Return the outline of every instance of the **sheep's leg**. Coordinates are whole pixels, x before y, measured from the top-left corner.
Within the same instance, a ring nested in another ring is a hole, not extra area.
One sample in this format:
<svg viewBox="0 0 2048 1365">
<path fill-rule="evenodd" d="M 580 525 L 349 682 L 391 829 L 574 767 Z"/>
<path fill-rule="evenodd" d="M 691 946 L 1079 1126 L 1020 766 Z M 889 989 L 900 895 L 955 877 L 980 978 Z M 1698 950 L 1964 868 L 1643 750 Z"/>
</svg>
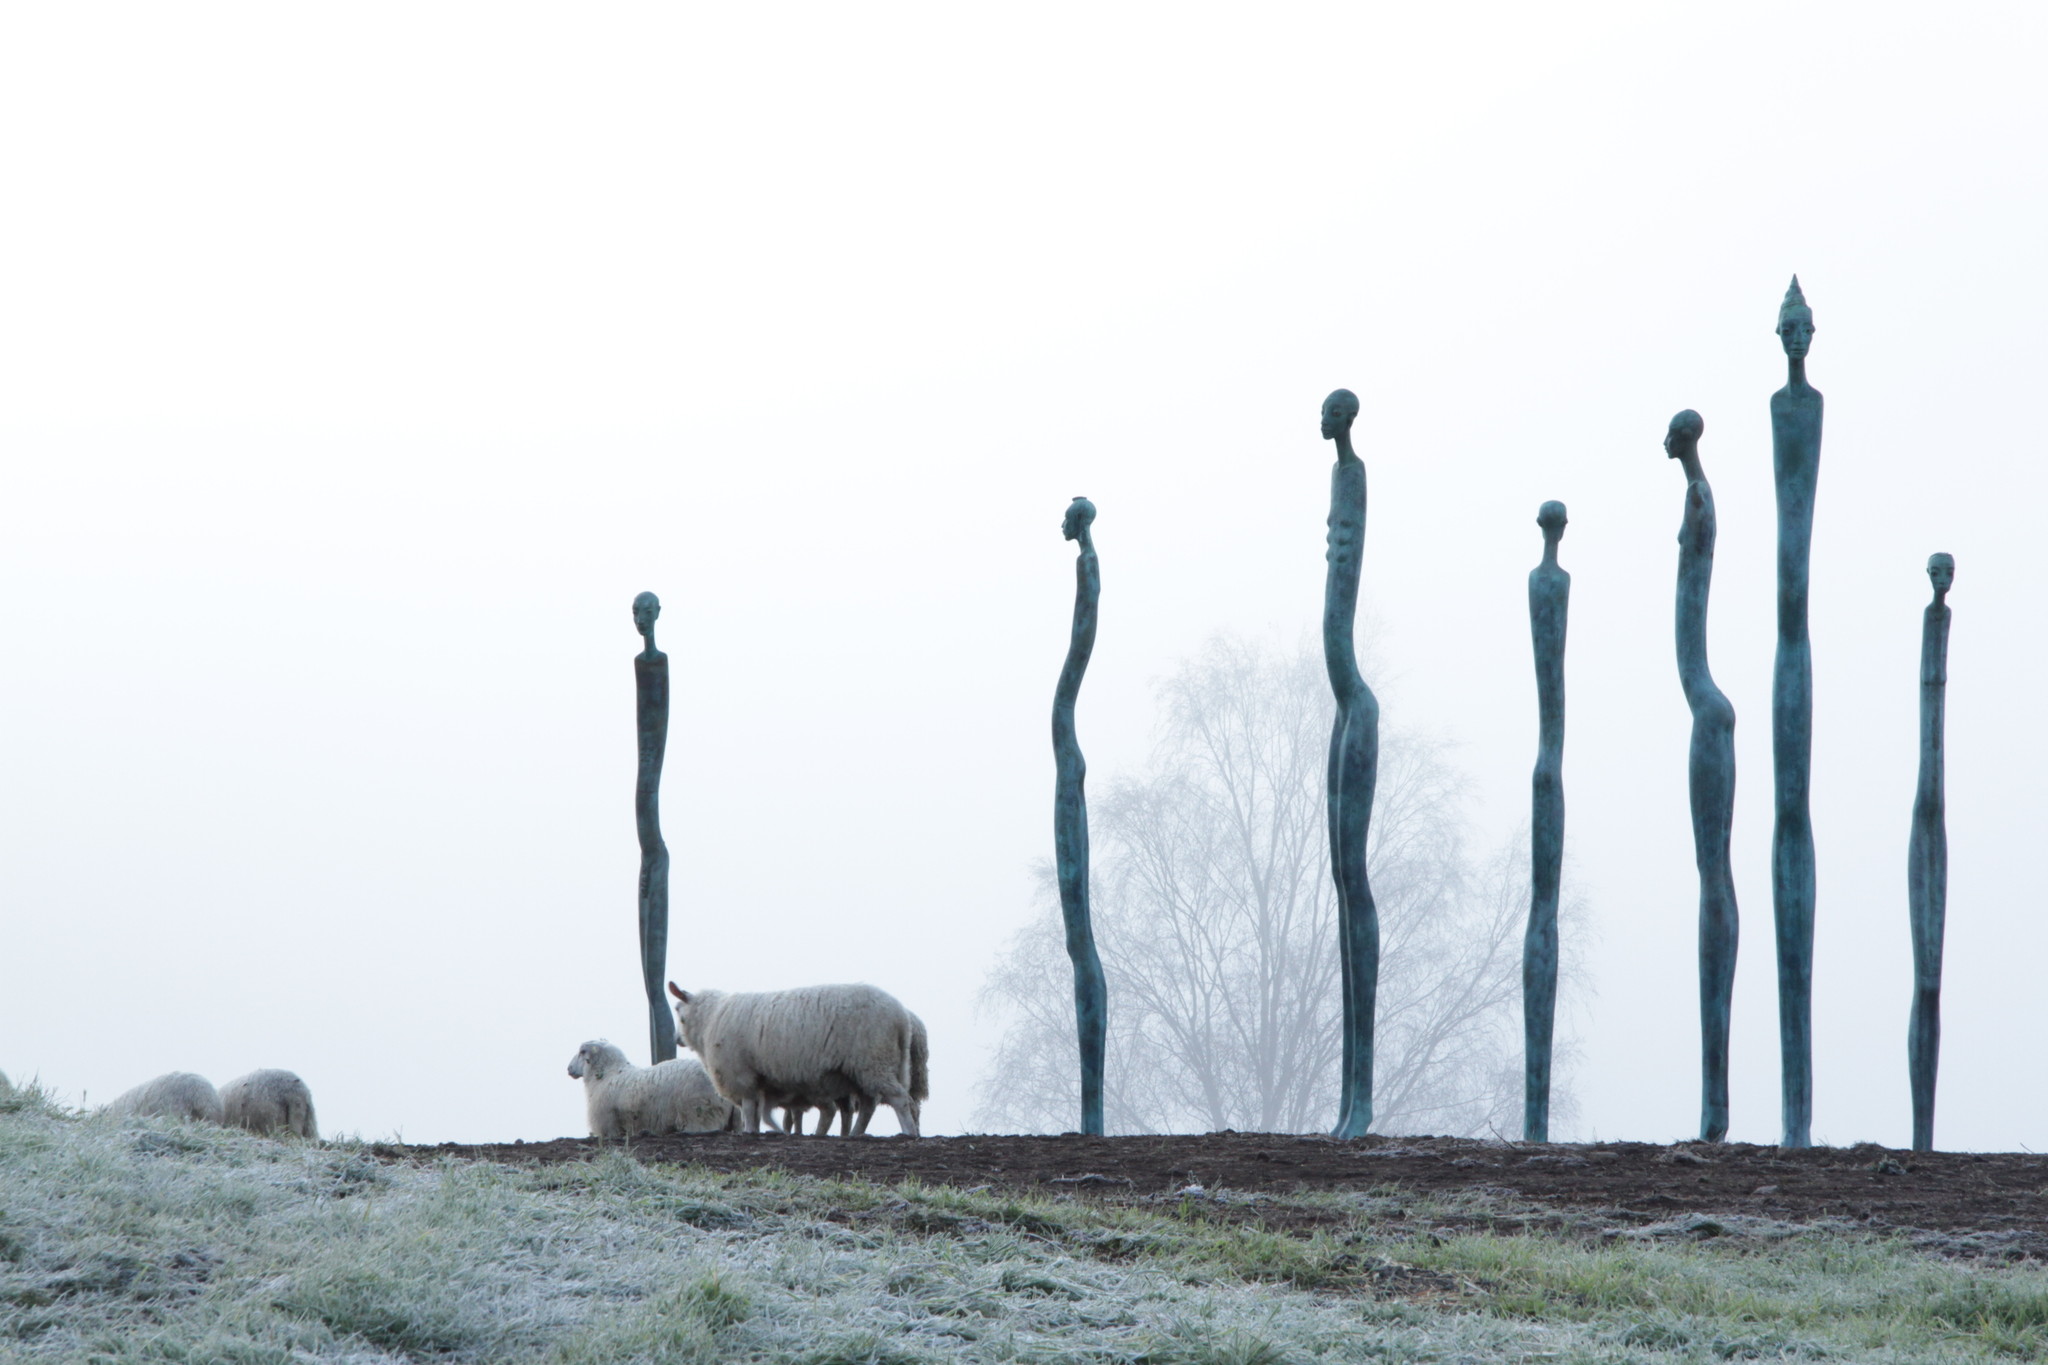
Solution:
<svg viewBox="0 0 2048 1365">
<path fill-rule="evenodd" d="M 749 1096 L 741 1102 L 741 1130 L 751 1134 L 758 1134 L 761 1130 L 761 1100 L 755 1096 Z M 770 1122 L 774 1122 L 771 1114 Z"/>
<path fill-rule="evenodd" d="M 840 1100 L 838 1107 L 838 1115 L 840 1126 L 840 1137 L 851 1136 L 853 1126 L 854 1102 L 849 1098 Z"/>
<path fill-rule="evenodd" d="M 852 1129 L 853 1135 L 866 1136 L 869 1123 L 876 1107 L 876 1100 L 863 1094 L 859 1101 L 856 1113 L 857 1115 Z"/>
<path fill-rule="evenodd" d="M 821 1105 L 819 1109 L 820 1117 L 819 1125 L 815 1135 L 821 1137 L 829 1135 L 835 1114 L 832 1105 Z"/>
</svg>

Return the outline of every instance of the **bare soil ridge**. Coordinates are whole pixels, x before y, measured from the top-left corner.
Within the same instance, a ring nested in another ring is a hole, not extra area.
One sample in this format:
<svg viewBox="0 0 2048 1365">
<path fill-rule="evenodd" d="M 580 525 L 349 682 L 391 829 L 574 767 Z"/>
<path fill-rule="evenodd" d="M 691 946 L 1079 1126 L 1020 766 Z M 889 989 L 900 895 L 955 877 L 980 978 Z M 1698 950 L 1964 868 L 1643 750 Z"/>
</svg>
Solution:
<svg viewBox="0 0 2048 1365">
<path fill-rule="evenodd" d="M 1437 1137 L 1336 1139 L 1315 1135 L 1225 1133 L 1112 1137 L 967 1135 L 954 1137 L 845 1139 L 717 1134 L 634 1139 L 630 1151 L 641 1161 L 699 1165 L 725 1173 L 770 1168 L 817 1177 L 1090 1194 L 1158 1197 L 1189 1188 L 1278 1195 L 1399 1188 L 1430 1194 L 1470 1193 L 1568 1210 L 1598 1211 L 1613 1222 L 1661 1223 L 1689 1214 L 1731 1214 L 1790 1223 L 1836 1220 L 1885 1229 L 1993 1235 L 2008 1254 L 2048 1256 L 2048 1156 L 2004 1153 L 1916 1153 L 1870 1145 L 1792 1149 L 1742 1144 L 1534 1144 Z M 535 1164 L 589 1160 L 605 1143 L 568 1138 L 536 1143 L 378 1147 L 387 1158 L 464 1157 Z"/>
</svg>

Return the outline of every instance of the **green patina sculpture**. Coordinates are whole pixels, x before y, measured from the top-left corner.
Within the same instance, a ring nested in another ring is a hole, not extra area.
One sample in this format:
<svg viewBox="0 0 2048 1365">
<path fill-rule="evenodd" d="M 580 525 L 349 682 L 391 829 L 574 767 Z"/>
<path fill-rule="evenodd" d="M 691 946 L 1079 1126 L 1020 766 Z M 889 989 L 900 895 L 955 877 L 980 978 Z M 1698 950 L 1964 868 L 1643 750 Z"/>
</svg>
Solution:
<svg viewBox="0 0 2048 1365">
<path fill-rule="evenodd" d="M 1075 705 L 1095 640 L 1101 575 L 1090 528 L 1097 512 L 1091 501 L 1077 495 L 1066 512 L 1062 530 L 1065 539 L 1078 542 L 1075 601 L 1069 650 L 1056 689 L 1052 715 L 1052 734 L 1057 773 L 1054 818 L 1057 873 L 1069 956 L 1072 962 L 1081 1078 L 1081 1132 L 1092 1135 L 1104 1133 L 1103 1098 L 1106 1043 L 1106 983 L 1092 932 L 1089 898 L 1089 845 L 1085 790 L 1085 762 L 1075 730 Z"/>
<path fill-rule="evenodd" d="M 1908 1055 L 1913 1114 L 1913 1149 L 1931 1152 L 1940 1031 L 1939 1012 L 1946 902 L 1947 848 L 1945 825 L 1945 708 L 1946 658 L 1951 617 L 1946 598 L 1954 577 L 1954 560 L 1948 553 L 1935 553 L 1927 563 L 1934 598 L 1924 611 L 1920 677 L 1920 759 L 1909 846 L 1908 877 L 1910 926 L 1914 963 L 1914 991 L 1909 1028 Z"/>
<path fill-rule="evenodd" d="M 1373 1118 L 1373 1044 L 1380 943 L 1378 919 L 1367 876 L 1367 842 L 1377 774 L 1379 705 L 1358 670 L 1354 641 L 1367 503 L 1365 467 L 1353 450 L 1350 432 L 1360 406 L 1354 393 L 1339 388 L 1324 401 L 1321 423 L 1323 437 L 1336 443 L 1337 458 L 1332 470 L 1323 633 L 1324 651 L 1336 709 L 1328 763 L 1327 812 L 1337 906 L 1342 1013 L 1339 1114 L 1334 1134 L 1339 1137 L 1364 1136 Z"/>
<path fill-rule="evenodd" d="M 655 647 L 654 628 L 661 606 L 654 592 L 641 592 L 632 603 L 633 620 L 646 645 L 634 661 L 636 688 L 638 755 L 635 800 L 636 827 L 642 854 L 638 886 L 638 927 L 643 974 L 650 1012 L 650 1053 L 655 1064 L 676 1056 L 675 1024 L 663 993 L 668 932 L 668 884 L 669 856 L 659 828 L 658 795 L 664 758 L 669 709 L 668 656 Z"/>
<path fill-rule="evenodd" d="M 1544 538 L 1544 558 L 1528 577 L 1529 609 L 1539 702 L 1539 753 L 1532 780 L 1531 836 L 1532 896 L 1524 944 L 1525 1096 L 1524 1141 L 1547 1142 L 1559 945 L 1557 924 L 1565 811 L 1561 775 L 1565 717 L 1564 662 L 1571 577 L 1557 562 L 1558 547 L 1567 524 L 1565 504 L 1555 500 L 1542 503 L 1537 521 Z"/>
<path fill-rule="evenodd" d="M 1724 1141 L 1729 1125 L 1729 1047 L 1732 992 L 1740 929 L 1730 850 L 1735 787 L 1734 708 L 1713 681 L 1708 662 L 1707 621 L 1717 526 L 1712 490 L 1703 473 L 1698 451 L 1704 420 L 1689 408 L 1672 418 L 1664 444 L 1668 457 L 1680 461 L 1687 483 L 1679 546 L 1675 619 L 1678 669 L 1685 698 L 1693 716 L 1689 758 L 1689 791 L 1699 889 L 1698 940 L 1702 1066 L 1701 1139 Z"/>
<path fill-rule="evenodd" d="M 1816 892 L 1815 854 L 1810 813 L 1812 710 L 1812 674 L 1808 619 L 1810 549 L 1822 433 L 1823 397 L 1806 380 L 1805 363 L 1815 329 L 1812 315 L 1795 274 L 1782 302 L 1777 329 L 1788 361 L 1788 382 L 1772 396 L 1770 405 L 1778 522 L 1778 634 L 1773 681 L 1773 749 L 1775 788 L 1772 881 L 1778 964 L 1783 1146 L 1803 1147 L 1811 1144 L 1812 1088 L 1811 980 Z"/>
</svg>

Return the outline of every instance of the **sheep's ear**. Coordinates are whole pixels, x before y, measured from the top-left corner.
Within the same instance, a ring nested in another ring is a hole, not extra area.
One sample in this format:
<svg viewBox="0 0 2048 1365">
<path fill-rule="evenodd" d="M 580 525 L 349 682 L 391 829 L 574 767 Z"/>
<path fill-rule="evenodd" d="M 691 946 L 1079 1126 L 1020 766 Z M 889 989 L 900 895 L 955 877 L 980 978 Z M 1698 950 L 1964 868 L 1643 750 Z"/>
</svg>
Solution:
<svg viewBox="0 0 2048 1365">
<path fill-rule="evenodd" d="M 682 989 L 671 980 L 668 984 L 668 989 L 678 1002 L 687 1004 L 691 998 L 690 993 Z"/>
</svg>

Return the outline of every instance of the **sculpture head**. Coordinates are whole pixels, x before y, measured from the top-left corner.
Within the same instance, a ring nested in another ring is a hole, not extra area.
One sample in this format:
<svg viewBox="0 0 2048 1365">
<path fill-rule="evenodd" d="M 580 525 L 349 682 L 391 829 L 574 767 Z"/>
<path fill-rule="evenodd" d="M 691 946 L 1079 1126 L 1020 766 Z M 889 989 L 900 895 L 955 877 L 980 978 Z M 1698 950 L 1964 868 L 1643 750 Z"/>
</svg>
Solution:
<svg viewBox="0 0 2048 1365">
<path fill-rule="evenodd" d="M 660 613 L 660 604 L 657 595 L 652 592 L 642 592 L 635 597 L 632 606 L 632 613 L 637 631 L 644 637 L 651 637 L 655 621 Z"/>
<path fill-rule="evenodd" d="M 1552 500 L 1543 503 L 1539 509 L 1537 523 L 1542 530 L 1547 542 L 1554 542 L 1560 539 L 1567 524 L 1566 505 L 1560 501 Z"/>
<path fill-rule="evenodd" d="M 1066 512 L 1063 524 L 1063 538 L 1070 541 L 1080 539 L 1086 534 L 1096 515 L 1096 507 L 1084 496 L 1076 495 Z"/>
<path fill-rule="evenodd" d="M 1780 308 L 1777 330 L 1787 356 L 1793 359 L 1802 359 L 1807 355 L 1815 328 L 1812 314 L 1795 273 Z"/>
<path fill-rule="evenodd" d="M 1952 586 L 1954 575 L 1954 560 L 1951 554 L 1944 552 L 1938 552 L 1931 555 L 1927 563 L 1927 572 L 1937 596 L 1946 594 Z"/>
<path fill-rule="evenodd" d="M 1349 390 L 1341 388 L 1332 392 L 1326 399 L 1322 407 L 1321 428 L 1323 438 L 1327 440 L 1347 435 L 1359 411 L 1360 405 L 1356 395 Z"/>
<path fill-rule="evenodd" d="M 1695 454 L 1698 441 L 1703 434 L 1704 424 L 1700 414 L 1693 410 L 1687 409 L 1676 414 L 1671 420 L 1664 443 L 1668 457 L 1681 459 L 1690 454 Z"/>
</svg>

